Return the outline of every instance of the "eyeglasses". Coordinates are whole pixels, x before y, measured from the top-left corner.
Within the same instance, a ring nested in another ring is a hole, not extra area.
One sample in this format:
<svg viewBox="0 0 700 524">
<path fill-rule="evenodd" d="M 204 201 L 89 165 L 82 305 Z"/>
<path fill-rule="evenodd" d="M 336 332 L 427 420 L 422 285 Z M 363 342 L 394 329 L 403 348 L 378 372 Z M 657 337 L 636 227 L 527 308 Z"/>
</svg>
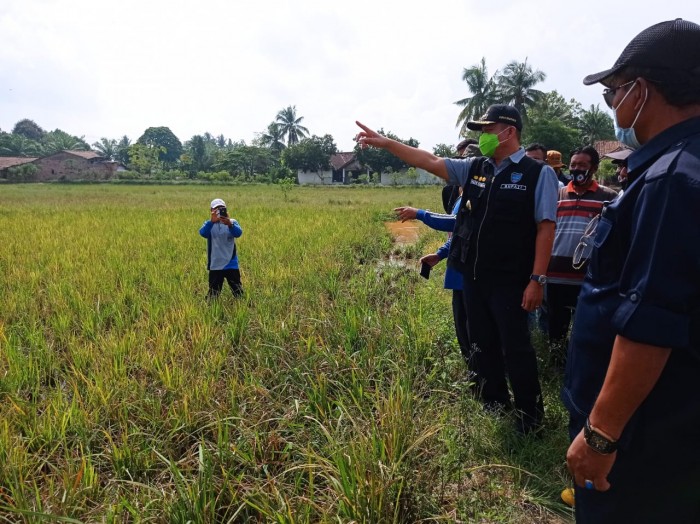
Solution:
<svg viewBox="0 0 700 524">
<path fill-rule="evenodd" d="M 574 252 L 572 263 L 573 268 L 577 270 L 581 269 L 586 263 L 590 257 L 592 251 L 593 245 L 591 238 L 595 235 L 599 221 L 600 221 L 601 214 L 599 214 L 590 221 L 585 230 Z"/>
<path fill-rule="evenodd" d="M 617 90 L 628 85 L 632 84 L 637 80 L 633 80 L 612 88 L 608 88 L 604 89 L 603 93 L 603 97 L 608 107 L 612 109 L 612 103 L 615 96 Z"/>
</svg>

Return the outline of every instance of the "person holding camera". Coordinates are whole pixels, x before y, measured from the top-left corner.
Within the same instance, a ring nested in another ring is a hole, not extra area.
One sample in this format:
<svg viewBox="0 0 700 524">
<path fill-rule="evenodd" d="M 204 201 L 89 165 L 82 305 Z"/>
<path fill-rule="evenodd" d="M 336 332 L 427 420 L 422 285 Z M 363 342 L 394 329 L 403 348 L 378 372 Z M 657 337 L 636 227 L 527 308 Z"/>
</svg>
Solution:
<svg viewBox="0 0 700 524">
<path fill-rule="evenodd" d="M 217 298 L 221 292 L 224 280 L 228 282 L 235 298 L 243 294 L 235 238 L 239 238 L 242 234 L 242 229 L 237 221 L 229 217 L 225 202 L 219 198 L 215 198 L 210 205 L 211 218 L 203 224 L 198 233 L 207 240 L 207 268 L 209 272 L 209 289 L 207 299 Z"/>
</svg>

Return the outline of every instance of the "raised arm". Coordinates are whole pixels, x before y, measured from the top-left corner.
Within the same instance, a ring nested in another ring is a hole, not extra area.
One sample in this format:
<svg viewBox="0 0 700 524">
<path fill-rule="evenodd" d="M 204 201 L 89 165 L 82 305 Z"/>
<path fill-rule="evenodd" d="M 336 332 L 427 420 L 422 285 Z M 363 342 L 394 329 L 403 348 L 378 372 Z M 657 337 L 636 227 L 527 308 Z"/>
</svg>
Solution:
<svg viewBox="0 0 700 524">
<path fill-rule="evenodd" d="M 357 134 L 355 138 L 362 148 L 369 146 L 381 148 L 386 150 L 393 154 L 409 165 L 423 169 L 447 181 L 449 177 L 444 160 L 429 152 L 421 149 L 415 148 L 381 135 L 364 125 L 358 121 L 355 123 L 363 130 Z"/>
</svg>

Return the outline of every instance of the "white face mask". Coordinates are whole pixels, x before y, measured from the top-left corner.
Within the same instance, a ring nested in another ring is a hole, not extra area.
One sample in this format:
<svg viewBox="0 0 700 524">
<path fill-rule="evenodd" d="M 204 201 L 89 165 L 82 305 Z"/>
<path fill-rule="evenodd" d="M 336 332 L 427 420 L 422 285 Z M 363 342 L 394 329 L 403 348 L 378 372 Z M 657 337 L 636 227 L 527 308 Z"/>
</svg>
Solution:
<svg viewBox="0 0 700 524">
<path fill-rule="evenodd" d="M 626 128 L 622 128 L 619 126 L 616 114 L 617 109 L 621 106 L 637 84 L 636 80 L 632 87 L 627 92 L 623 98 L 617 106 L 613 108 L 615 135 L 618 141 L 635 150 L 641 147 L 634 130 L 634 127 L 646 103 L 648 95 L 648 89 L 645 90 L 645 95 L 643 103 L 636 115 L 630 127 Z"/>
</svg>

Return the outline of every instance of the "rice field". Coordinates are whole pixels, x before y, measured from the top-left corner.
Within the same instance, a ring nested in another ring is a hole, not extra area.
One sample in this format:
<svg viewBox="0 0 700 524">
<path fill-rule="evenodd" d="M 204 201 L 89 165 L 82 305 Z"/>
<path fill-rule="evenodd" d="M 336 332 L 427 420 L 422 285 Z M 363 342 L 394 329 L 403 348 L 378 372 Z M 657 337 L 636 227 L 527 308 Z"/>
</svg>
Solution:
<svg viewBox="0 0 700 524">
<path fill-rule="evenodd" d="M 444 266 L 436 268 L 428 282 L 418 276 L 417 257 L 436 249 L 445 239 L 420 224 L 416 242 L 397 243 L 385 224 L 399 204 L 440 210 L 440 188 L 326 188 L 259 186 L 34 185 L 0 185 L 0 522 L 212 523 L 216 522 L 335 523 L 481 522 L 571 522 L 571 511 L 559 501 L 559 492 L 570 483 L 565 472 L 566 416 L 558 398 L 561 377 L 550 361 L 547 345 L 537 339 L 546 396 L 546 435 L 541 439 L 517 437 L 510 419 L 487 416 L 467 393 L 466 372 L 454 337 L 449 293 L 441 288 Z M 223 198 L 244 231 L 237 244 L 245 296 L 235 300 L 226 287 L 218 301 L 207 303 L 206 241 L 197 234 L 213 197 Z"/>
</svg>

